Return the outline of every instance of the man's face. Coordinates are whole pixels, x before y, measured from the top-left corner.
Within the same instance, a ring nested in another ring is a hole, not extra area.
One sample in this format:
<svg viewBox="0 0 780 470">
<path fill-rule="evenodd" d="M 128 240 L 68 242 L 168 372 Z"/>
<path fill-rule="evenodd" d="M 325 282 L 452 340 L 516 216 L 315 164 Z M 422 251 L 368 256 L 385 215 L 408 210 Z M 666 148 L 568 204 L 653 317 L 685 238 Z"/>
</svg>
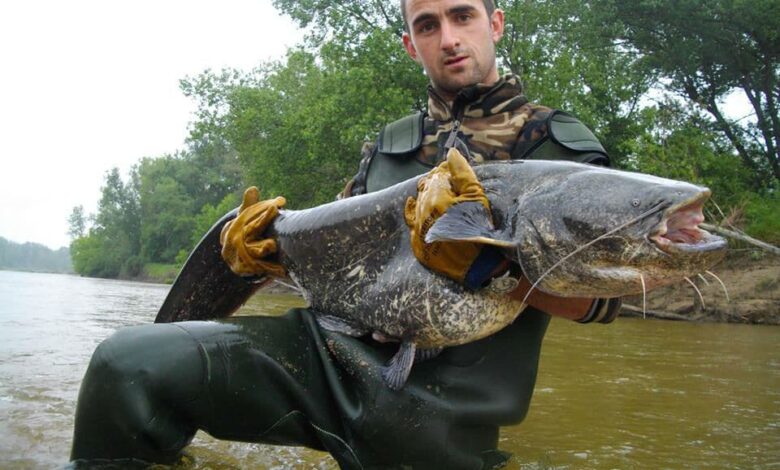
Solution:
<svg viewBox="0 0 780 470">
<path fill-rule="evenodd" d="M 410 33 L 404 33 L 403 42 L 408 53 L 416 61 L 421 63 L 435 89 L 447 99 L 452 99 L 457 92 L 467 86 L 480 83 L 491 84 L 498 80 L 495 56 L 495 45 L 503 33 L 504 19 L 502 10 L 496 10 L 489 18 L 482 0 L 407 0 L 406 12 Z"/>
</svg>

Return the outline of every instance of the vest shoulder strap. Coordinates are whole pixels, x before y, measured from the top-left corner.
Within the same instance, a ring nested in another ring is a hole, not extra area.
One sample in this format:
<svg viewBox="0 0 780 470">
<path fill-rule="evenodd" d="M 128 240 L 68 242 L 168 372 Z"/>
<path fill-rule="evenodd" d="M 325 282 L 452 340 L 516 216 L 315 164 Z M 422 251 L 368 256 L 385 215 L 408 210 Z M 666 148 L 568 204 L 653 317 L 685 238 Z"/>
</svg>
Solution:
<svg viewBox="0 0 780 470">
<path fill-rule="evenodd" d="M 357 173 L 347 185 L 340 197 L 347 197 L 362 194 L 379 190 L 414 176 L 430 170 L 430 166 L 427 166 L 413 158 L 414 154 L 422 145 L 424 130 L 424 121 L 426 114 L 422 111 L 404 117 L 385 126 L 380 132 L 375 145 L 364 146 L 362 157 Z"/>
<path fill-rule="evenodd" d="M 513 158 L 528 159 L 563 160 L 609 166 L 610 162 L 607 152 L 590 129 L 576 118 L 564 112 L 556 110 L 547 119 L 547 135 L 543 137 L 527 150 L 522 150 L 520 155 L 513 155 Z"/>
<path fill-rule="evenodd" d="M 417 150 L 422 145 L 424 120 L 425 116 L 425 112 L 417 112 L 417 113 L 404 117 L 385 126 L 380 133 L 378 141 L 378 152 L 388 155 L 400 155 L 409 153 Z"/>
<path fill-rule="evenodd" d="M 576 118 L 562 111 L 555 111 L 550 118 L 548 130 L 551 139 L 560 145 L 570 150 L 578 152 L 596 152 L 606 154 L 606 151 L 591 130 Z"/>
</svg>

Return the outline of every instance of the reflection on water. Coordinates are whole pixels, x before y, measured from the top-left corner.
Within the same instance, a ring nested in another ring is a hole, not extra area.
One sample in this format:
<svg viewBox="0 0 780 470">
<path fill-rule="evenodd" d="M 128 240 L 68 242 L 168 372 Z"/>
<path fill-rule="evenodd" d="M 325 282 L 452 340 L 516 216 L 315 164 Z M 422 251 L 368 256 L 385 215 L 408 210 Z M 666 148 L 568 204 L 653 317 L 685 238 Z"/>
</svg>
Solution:
<svg viewBox="0 0 780 470">
<path fill-rule="evenodd" d="M 501 447 L 516 454 L 509 468 L 780 468 L 780 328 L 736 325 L 708 325 L 622 319 L 611 325 L 585 325 L 553 320 L 545 343 L 538 384 L 529 416 L 523 425 L 503 430 Z M 0 272 L 0 469 L 61 467 L 68 458 L 78 386 L 94 347 L 103 339 L 122 326 L 152 322 L 169 286 L 80 278 L 72 276 Z M 227 468 L 336 468 L 334 462 L 322 453 L 308 450 L 216 441 L 201 432 L 188 450 L 192 458 L 177 467 L 186 469 Z M 243 313 L 279 314 L 301 302 L 298 298 L 282 296 L 256 296 Z"/>
</svg>

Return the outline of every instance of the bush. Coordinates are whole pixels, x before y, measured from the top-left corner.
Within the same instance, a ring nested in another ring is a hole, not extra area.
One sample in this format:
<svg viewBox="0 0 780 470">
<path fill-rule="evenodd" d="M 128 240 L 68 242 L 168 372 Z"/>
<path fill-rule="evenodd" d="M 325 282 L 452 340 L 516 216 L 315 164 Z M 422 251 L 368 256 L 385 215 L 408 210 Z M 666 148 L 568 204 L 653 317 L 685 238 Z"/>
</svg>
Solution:
<svg viewBox="0 0 780 470">
<path fill-rule="evenodd" d="M 145 265 L 143 270 L 145 279 L 154 282 L 165 283 L 169 284 L 173 282 L 178 274 L 180 267 L 175 264 L 153 263 L 149 263 Z"/>
<path fill-rule="evenodd" d="M 143 269 L 143 262 L 140 256 L 136 255 L 130 257 L 124 262 L 121 270 L 120 277 L 125 278 L 136 278 L 142 273 Z"/>
<path fill-rule="evenodd" d="M 749 235 L 760 240 L 776 245 L 780 245 L 780 192 L 775 191 L 765 196 L 757 195 L 753 195 L 746 200 L 744 207 L 745 222 L 746 222 L 744 230 Z"/>
</svg>

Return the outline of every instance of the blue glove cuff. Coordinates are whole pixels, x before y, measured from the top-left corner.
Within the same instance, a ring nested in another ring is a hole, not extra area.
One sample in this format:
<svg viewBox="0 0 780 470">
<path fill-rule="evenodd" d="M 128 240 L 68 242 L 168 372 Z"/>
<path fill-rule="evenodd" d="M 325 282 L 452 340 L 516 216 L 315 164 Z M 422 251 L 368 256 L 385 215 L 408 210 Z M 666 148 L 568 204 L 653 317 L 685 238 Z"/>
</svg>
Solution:
<svg viewBox="0 0 780 470">
<path fill-rule="evenodd" d="M 482 249 L 479 255 L 471 265 L 465 277 L 464 282 L 466 288 L 473 290 L 477 290 L 483 287 L 489 283 L 495 270 L 505 259 L 503 253 L 496 247 L 489 245 L 485 245 Z"/>
</svg>

